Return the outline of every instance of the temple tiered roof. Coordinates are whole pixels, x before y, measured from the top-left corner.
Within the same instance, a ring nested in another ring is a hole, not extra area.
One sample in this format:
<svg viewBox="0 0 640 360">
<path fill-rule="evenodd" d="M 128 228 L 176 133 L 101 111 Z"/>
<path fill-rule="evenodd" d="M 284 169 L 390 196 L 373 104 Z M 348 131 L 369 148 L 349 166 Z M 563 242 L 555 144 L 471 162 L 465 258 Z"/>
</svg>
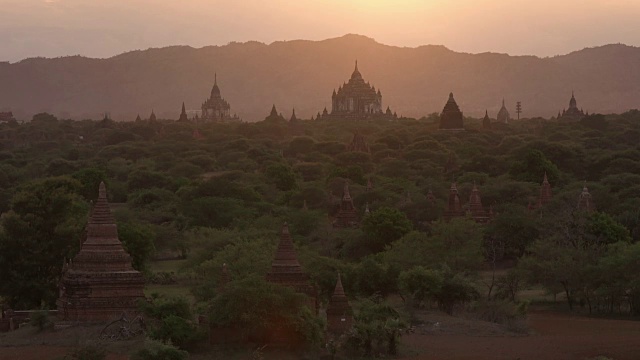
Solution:
<svg viewBox="0 0 640 360">
<path fill-rule="evenodd" d="M 86 237 L 79 252 L 67 266 L 60 282 L 60 296 L 57 302 L 59 312 L 64 320 L 83 321 L 101 321 L 118 318 L 125 312 L 133 315 L 137 310 L 137 301 L 144 298 L 143 290 L 144 286 L 143 275 L 132 267 L 132 258 L 124 249 L 119 239 L 116 225 L 107 200 L 105 184 L 101 183 L 99 189 L 99 197 L 91 212 L 86 231 Z"/>
<path fill-rule="evenodd" d="M 292 288 L 297 292 L 308 295 L 309 297 L 309 305 L 313 310 L 317 311 L 316 290 L 311 284 L 309 275 L 304 272 L 298 260 L 291 235 L 289 231 L 288 224 L 284 223 L 281 232 L 280 241 L 273 260 L 271 269 L 265 278 L 269 282 Z"/>
<path fill-rule="evenodd" d="M 360 119 L 383 118 L 388 119 L 392 118 L 391 112 L 388 108 L 386 113 L 382 111 L 382 96 L 381 92 L 364 80 L 358 68 L 358 64 L 356 60 L 355 68 L 348 82 L 340 86 L 336 92 L 335 88 L 332 94 L 332 109 L 330 115 L 325 109 L 321 117 L 317 118 L 337 118 Z"/>
<path fill-rule="evenodd" d="M 453 93 L 450 93 L 448 100 L 444 107 L 440 117 L 439 130 L 464 130 L 463 121 L 463 114 L 460 110 L 454 98 Z"/>
<path fill-rule="evenodd" d="M 217 73 L 214 76 L 214 84 L 211 91 L 210 98 L 205 101 L 202 105 L 202 115 L 201 117 L 202 121 L 212 121 L 216 122 L 225 121 L 239 121 L 240 119 L 235 115 L 231 115 L 231 109 L 229 104 L 221 95 L 220 89 L 217 83 Z"/>
<path fill-rule="evenodd" d="M 583 111 L 577 107 L 577 102 L 575 98 L 574 94 L 572 91 L 572 96 L 570 100 L 569 107 L 568 109 L 562 111 L 561 118 L 567 120 L 578 120 L 582 119 L 585 115 Z"/>
</svg>

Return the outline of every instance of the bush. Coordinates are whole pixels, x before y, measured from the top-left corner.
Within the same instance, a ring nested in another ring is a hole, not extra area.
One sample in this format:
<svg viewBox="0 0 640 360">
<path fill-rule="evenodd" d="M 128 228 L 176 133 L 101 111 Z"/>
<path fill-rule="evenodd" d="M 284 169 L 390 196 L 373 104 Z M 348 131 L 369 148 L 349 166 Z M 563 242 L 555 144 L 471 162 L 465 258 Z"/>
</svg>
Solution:
<svg viewBox="0 0 640 360">
<path fill-rule="evenodd" d="M 507 330 L 519 333 L 525 333 L 529 331 L 525 320 L 528 307 L 528 302 L 524 302 L 517 304 L 508 301 L 498 300 L 492 301 L 479 301 L 475 303 L 470 307 L 469 311 L 478 319 L 506 326 Z"/>
<path fill-rule="evenodd" d="M 189 302 L 184 298 L 166 298 L 155 296 L 150 303 L 141 303 L 142 310 L 145 314 L 154 320 L 149 327 L 149 334 L 152 339 L 174 344 L 180 348 L 185 349 L 190 348 L 193 344 L 202 339 L 205 335 L 193 320 L 194 317 Z"/>
<path fill-rule="evenodd" d="M 52 328 L 53 324 L 49 317 L 49 313 L 47 309 L 42 309 L 32 314 L 30 320 L 30 325 L 37 327 L 39 331 L 43 331 L 43 330 Z"/>
<path fill-rule="evenodd" d="M 131 355 L 131 360 L 182 360 L 187 359 L 188 355 L 187 351 L 180 350 L 172 345 L 163 343 L 159 341 L 155 341 L 151 339 L 146 339 L 144 348 Z"/>
</svg>

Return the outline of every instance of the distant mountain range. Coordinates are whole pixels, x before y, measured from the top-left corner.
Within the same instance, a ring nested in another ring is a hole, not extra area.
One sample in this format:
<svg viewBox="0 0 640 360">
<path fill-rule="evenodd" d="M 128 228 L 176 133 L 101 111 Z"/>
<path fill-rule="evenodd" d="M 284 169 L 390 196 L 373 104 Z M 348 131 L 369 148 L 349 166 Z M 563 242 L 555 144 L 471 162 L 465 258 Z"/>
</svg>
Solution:
<svg viewBox="0 0 640 360">
<path fill-rule="evenodd" d="M 261 120 L 268 115 L 273 103 L 288 118 L 294 106 L 298 118 L 308 118 L 327 107 L 330 111 L 332 91 L 350 78 L 356 58 L 363 77 L 382 91 L 384 108 L 389 106 L 400 115 L 419 117 L 441 111 L 451 91 L 465 115 L 481 117 L 486 108 L 494 118 L 504 98 L 513 117 L 516 101 L 522 101 L 524 117 L 553 116 L 567 106 L 573 90 L 580 107 L 589 112 L 612 113 L 640 107 L 640 48 L 617 44 L 585 49 L 561 56 L 543 58 L 492 53 L 471 54 L 454 52 L 442 46 L 429 45 L 412 48 L 389 46 L 360 35 L 346 35 L 342 37 L 320 41 L 296 41 L 276 42 L 268 45 L 256 42 L 238 43 L 200 48 L 180 46 L 129 52 L 107 59 L 95 59 L 75 56 L 52 59 L 34 58 L 15 63 L 0 63 L 0 111 L 12 110 L 18 119 L 28 119 L 37 112 L 50 112 L 60 117 L 77 119 L 102 117 L 108 111 L 115 120 L 134 120 L 137 114 L 146 119 L 153 109 L 159 118 L 177 118 L 184 100 L 187 109 L 196 110 L 209 96 L 216 72 L 222 96 L 228 100 L 234 112 L 247 121 Z"/>
</svg>

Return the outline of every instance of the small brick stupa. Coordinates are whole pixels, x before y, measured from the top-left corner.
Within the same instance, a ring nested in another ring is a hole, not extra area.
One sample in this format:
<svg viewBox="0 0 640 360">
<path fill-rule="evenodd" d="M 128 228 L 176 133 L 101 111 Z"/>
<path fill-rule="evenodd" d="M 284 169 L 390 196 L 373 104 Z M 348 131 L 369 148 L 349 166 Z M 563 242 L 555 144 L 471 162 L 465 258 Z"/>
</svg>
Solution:
<svg viewBox="0 0 640 360">
<path fill-rule="evenodd" d="M 489 215 L 482 205 L 480 194 L 478 189 L 475 183 L 474 183 L 472 191 L 470 196 L 469 203 L 469 211 L 473 219 L 478 223 L 483 224 L 489 222 Z"/>
<path fill-rule="evenodd" d="M 289 232 L 288 224 L 284 223 L 281 233 L 281 238 L 272 263 L 272 268 L 265 278 L 268 282 L 288 287 L 299 293 L 306 294 L 309 298 L 308 304 L 311 310 L 317 313 L 318 308 L 317 303 L 317 293 L 315 287 L 311 284 L 309 275 L 304 272 L 298 260 L 291 236 Z"/>
<path fill-rule="evenodd" d="M 353 312 L 343 288 L 340 274 L 338 274 L 338 278 L 335 289 L 328 305 L 327 312 L 327 331 L 332 334 L 339 335 L 344 333 L 350 329 L 353 324 Z"/>
<path fill-rule="evenodd" d="M 119 239 L 116 225 L 107 200 L 105 184 L 101 183 L 99 187 L 99 197 L 91 213 L 86 230 L 86 239 L 82 244 L 80 251 L 70 263 L 65 265 L 60 283 L 60 295 L 56 303 L 60 318 L 66 321 L 97 322 L 118 319 L 124 312 L 130 317 L 137 313 L 138 301 L 144 298 L 143 290 L 144 286 L 143 275 L 132 267 L 132 258 L 124 249 Z"/>
<path fill-rule="evenodd" d="M 357 212 L 354 206 L 353 201 L 350 194 L 348 182 L 346 182 L 344 188 L 342 198 L 339 210 L 333 225 L 336 228 L 341 228 L 356 227 L 359 225 Z"/>
<path fill-rule="evenodd" d="M 591 213 L 596 211 L 596 208 L 591 195 L 588 190 L 587 186 L 585 184 L 579 198 L 578 205 L 578 210 L 579 210 Z"/>
<path fill-rule="evenodd" d="M 452 218 L 459 217 L 464 217 L 465 213 L 462 207 L 458 193 L 457 187 L 455 182 L 451 185 L 448 203 L 444 213 L 444 217 L 446 221 L 450 221 Z"/>
<path fill-rule="evenodd" d="M 551 201 L 552 199 L 552 195 L 551 186 L 548 180 L 547 173 L 545 172 L 542 185 L 540 191 L 540 195 L 538 205 L 540 207 L 545 205 Z"/>
</svg>

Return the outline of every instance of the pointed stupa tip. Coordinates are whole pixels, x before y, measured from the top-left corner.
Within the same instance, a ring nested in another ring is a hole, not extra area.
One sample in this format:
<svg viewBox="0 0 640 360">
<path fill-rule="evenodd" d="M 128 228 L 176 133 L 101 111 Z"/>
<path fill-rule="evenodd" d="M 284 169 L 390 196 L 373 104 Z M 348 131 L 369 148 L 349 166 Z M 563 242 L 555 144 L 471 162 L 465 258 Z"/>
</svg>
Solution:
<svg viewBox="0 0 640 360">
<path fill-rule="evenodd" d="M 214 73 L 214 85 L 217 85 L 217 73 L 218 72 Z"/>
<path fill-rule="evenodd" d="M 355 71 L 358 71 L 358 61 L 356 58 L 355 63 Z"/>
<path fill-rule="evenodd" d="M 544 175 L 543 182 L 548 182 L 547 172 L 545 170 Z"/>
<path fill-rule="evenodd" d="M 102 180 L 101 183 L 99 185 L 99 194 L 98 198 L 106 200 L 107 196 L 106 195 L 106 186 L 104 182 Z"/>
<path fill-rule="evenodd" d="M 450 100 L 453 100 L 454 98 L 454 96 L 452 92 L 450 92 L 449 97 Z"/>
</svg>

